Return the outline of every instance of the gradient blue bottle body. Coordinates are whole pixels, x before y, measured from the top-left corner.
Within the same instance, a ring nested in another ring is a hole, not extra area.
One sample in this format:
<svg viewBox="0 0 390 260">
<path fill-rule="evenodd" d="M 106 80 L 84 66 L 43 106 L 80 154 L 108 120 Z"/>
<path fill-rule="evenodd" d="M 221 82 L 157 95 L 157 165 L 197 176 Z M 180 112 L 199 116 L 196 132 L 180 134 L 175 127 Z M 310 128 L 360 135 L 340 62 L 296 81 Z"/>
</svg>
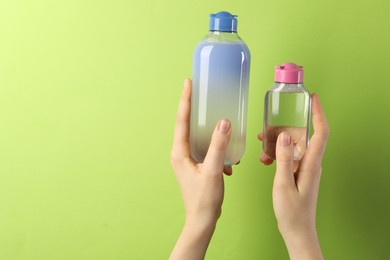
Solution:
<svg viewBox="0 0 390 260">
<path fill-rule="evenodd" d="M 208 150 L 210 143 L 212 134 L 217 124 L 221 119 L 226 118 L 231 121 L 231 136 L 227 151 L 225 155 L 225 165 L 229 165 L 237 163 L 241 158 L 245 150 L 249 76 L 250 62 L 250 53 L 248 48 L 235 32 L 210 31 L 208 35 L 199 43 L 194 52 L 193 59 L 193 81 L 191 107 L 190 138 L 191 153 L 194 160 L 198 162 L 203 162 Z"/>
</svg>

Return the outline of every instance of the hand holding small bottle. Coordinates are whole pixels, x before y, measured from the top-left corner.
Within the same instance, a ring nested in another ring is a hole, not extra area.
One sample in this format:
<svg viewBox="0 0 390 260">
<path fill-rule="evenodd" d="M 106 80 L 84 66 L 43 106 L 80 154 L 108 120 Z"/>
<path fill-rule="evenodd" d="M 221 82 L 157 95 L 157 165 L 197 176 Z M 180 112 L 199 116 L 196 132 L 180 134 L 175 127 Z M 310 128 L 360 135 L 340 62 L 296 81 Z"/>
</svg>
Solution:
<svg viewBox="0 0 390 260">
<path fill-rule="evenodd" d="M 313 93 L 312 98 L 312 116 L 314 132 L 309 145 L 304 155 L 299 164 L 298 170 L 294 174 L 293 145 L 291 136 L 284 132 L 279 135 L 276 146 L 276 171 L 273 188 L 273 204 L 275 213 L 278 223 L 278 227 L 286 244 L 291 259 L 323 259 L 318 240 L 315 221 L 316 221 L 316 207 L 321 174 L 322 170 L 321 164 L 329 132 L 328 124 L 317 95 Z M 259 159 L 266 165 L 272 164 L 273 160 L 263 153 Z M 261 141 L 264 138 L 261 132 L 258 137 Z"/>
</svg>

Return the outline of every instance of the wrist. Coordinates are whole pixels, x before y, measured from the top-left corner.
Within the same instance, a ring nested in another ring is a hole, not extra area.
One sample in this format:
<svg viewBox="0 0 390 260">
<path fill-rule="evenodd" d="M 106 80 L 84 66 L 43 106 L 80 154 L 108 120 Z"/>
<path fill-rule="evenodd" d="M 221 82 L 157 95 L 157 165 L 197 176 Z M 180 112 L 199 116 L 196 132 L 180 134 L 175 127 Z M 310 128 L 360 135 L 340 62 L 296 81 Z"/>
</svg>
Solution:
<svg viewBox="0 0 390 260">
<path fill-rule="evenodd" d="M 211 232 L 211 236 L 215 228 L 218 218 L 211 216 L 207 214 L 187 214 L 186 217 L 184 227 L 186 230 L 190 229 L 192 234 L 207 234 Z"/>
<path fill-rule="evenodd" d="M 300 232 L 292 232 L 281 234 L 284 240 L 291 260 L 298 259 L 303 260 L 308 259 L 312 260 L 313 259 L 323 260 L 324 258 L 322 254 L 316 230 L 307 230 Z"/>
<path fill-rule="evenodd" d="M 209 210 L 187 210 L 186 213 L 185 220 L 185 224 L 188 224 L 192 226 L 200 228 L 215 227 L 216 224 L 219 218 L 221 213 L 221 209 L 217 210 L 211 210 L 207 209 Z"/>
<path fill-rule="evenodd" d="M 205 254 L 210 241 L 215 229 L 216 225 L 216 221 L 205 221 L 201 218 L 197 218 L 191 214 L 191 217 L 186 217 L 185 223 L 182 232 L 169 259 L 171 260 L 182 259 L 193 260 L 204 259 Z"/>
</svg>

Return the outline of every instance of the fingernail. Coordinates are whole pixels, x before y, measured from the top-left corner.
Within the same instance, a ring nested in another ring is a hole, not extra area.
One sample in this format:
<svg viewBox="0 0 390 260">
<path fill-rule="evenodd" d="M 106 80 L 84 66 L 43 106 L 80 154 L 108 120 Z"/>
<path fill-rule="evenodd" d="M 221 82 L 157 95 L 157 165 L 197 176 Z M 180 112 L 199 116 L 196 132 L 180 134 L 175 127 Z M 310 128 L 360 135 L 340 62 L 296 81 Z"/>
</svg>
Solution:
<svg viewBox="0 0 390 260">
<path fill-rule="evenodd" d="M 224 119 L 220 121 L 218 128 L 219 131 L 223 133 L 228 133 L 228 132 L 230 128 L 230 122 L 228 120 Z"/>
<path fill-rule="evenodd" d="M 280 142 L 281 146 L 290 146 L 291 142 L 291 136 L 283 132 L 280 137 L 281 141 Z"/>
</svg>

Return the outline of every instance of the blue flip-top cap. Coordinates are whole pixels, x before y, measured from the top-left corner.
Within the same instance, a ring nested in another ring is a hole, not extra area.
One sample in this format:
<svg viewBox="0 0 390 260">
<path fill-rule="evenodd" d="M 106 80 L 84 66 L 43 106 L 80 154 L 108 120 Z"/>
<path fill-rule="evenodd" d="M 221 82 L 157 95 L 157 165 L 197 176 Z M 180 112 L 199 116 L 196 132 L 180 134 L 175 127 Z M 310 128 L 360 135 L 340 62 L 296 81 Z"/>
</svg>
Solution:
<svg viewBox="0 0 390 260">
<path fill-rule="evenodd" d="M 216 14 L 210 14 L 210 24 L 209 29 L 210 31 L 231 32 L 237 32 L 237 15 L 233 15 L 228 12 L 222 11 L 223 12 L 219 12 Z"/>
</svg>

